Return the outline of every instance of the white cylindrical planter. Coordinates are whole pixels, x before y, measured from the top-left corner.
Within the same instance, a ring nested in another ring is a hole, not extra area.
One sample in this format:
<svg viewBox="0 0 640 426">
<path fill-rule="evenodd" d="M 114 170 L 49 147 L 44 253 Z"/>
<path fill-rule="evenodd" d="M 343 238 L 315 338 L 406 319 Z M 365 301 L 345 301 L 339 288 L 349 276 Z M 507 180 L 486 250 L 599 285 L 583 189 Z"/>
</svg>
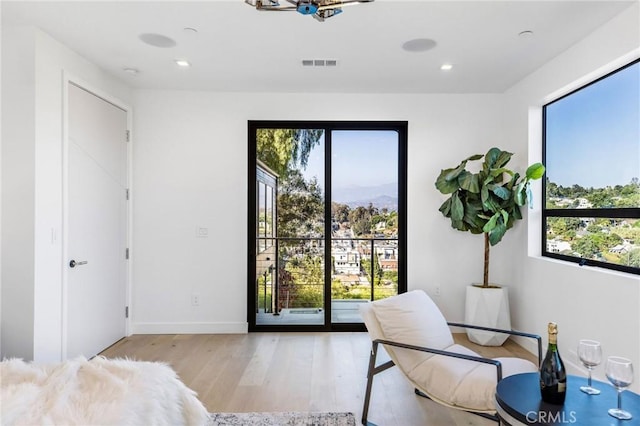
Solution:
<svg viewBox="0 0 640 426">
<path fill-rule="evenodd" d="M 465 309 L 465 323 L 468 324 L 500 329 L 511 330 L 510 314 L 507 288 L 484 288 L 472 285 L 467 287 Z M 485 346 L 501 346 L 509 336 L 508 334 L 491 332 L 471 329 L 466 329 L 467 335 L 470 341 Z"/>
</svg>

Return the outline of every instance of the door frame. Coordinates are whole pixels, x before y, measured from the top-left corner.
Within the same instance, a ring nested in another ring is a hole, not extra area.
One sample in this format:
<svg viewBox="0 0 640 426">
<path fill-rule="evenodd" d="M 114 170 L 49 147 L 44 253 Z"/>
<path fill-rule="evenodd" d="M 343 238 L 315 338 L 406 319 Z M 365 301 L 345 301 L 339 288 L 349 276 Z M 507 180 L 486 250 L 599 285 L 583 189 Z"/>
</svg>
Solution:
<svg viewBox="0 0 640 426">
<path fill-rule="evenodd" d="M 256 274 L 255 269 L 257 257 L 255 250 L 256 237 L 255 226 L 256 220 L 255 211 L 256 189 L 256 130 L 262 128 L 325 129 L 325 156 L 331 158 L 331 138 L 330 131 L 337 130 L 369 131 L 382 130 L 398 130 L 398 215 L 403 224 L 398 234 L 398 249 L 401 254 L 398 264 L 398 294 L 407 292 L 407 221 L 407 205 L 408 125 L 408 121 L 338 121 L 324 120 L 320 121 L 308 120 L 248 120 L 247 127 L 248 158 L 247 245 L 248 260 L 247 265 L 247 320 L 249 332 L 262 331 L 287 332 L 310 331 L 366 331 L 364 324 L 331 323 L 331 286 L 326 284 L 326 277 L 331 271 L 331 262 L 325 262 L 324 317 L 324 325 L 274 325 L 256 324 L 256 312 L 257 301 L 255 295 Z M 331 161 L 325 169 L 325 234 L 331 217 Z M 326 244 L 325 249 L 325 259 L 331 259 L 331 244 Z"/>
<path fill-rule="evenodd" d="M 127 148 L 126 170 L 127 187 L 129 191 L 129 198 L 126 207 L 125 241 L 131 255 L 132 249 L 131 239 L 132 231 L 132 205 L 133 201 L 132 192 L 132 146 L 133 142 L 132 121 L 132 107 L 125 102 L 63 69 L 62 82 L 62 221 L 61 244 L 62 248 L 61 325 L 61 360 L 67 360 L 68 338 L 68 269 L 67 264 L 69 256 L 68 251 L 69 238 L 68 236 L 69 224 L 69 90 L 72 85 L 84 90 L 110 104 L 125 111 L 127 116 L 127 129 L 129 133 Z M 128 315 L 125 319 L 125 336 L 129 336 L 131 332 L 131 287 L 132 259 L 130 254 L 128 259 L 125 263 L 125 304 L 128 308 Z"/>
</svg>

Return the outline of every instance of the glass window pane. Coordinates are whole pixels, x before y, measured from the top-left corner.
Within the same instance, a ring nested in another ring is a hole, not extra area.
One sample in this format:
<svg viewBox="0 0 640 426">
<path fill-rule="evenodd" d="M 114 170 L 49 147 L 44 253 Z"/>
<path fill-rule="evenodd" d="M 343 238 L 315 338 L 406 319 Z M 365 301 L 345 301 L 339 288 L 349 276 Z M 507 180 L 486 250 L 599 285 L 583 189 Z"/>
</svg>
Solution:
<svg viewBox="0 0 640 426">
<path fill-rule="evenodd" d="M 545 106 L 546 192 L 546 208 L 625 208 L 640 207 L 640 186 L 638 180 L 640 175 L 640 117 L 640 62 L 636 63 Z"/>
<path fill-rule="evenodd" d="M 546 224 L 546 252 L 589 260 L 640 268 L 640 219 L 601 218 L 585 217 L 578 218 L 572 217 L 548 217 Z"/>
</svg>

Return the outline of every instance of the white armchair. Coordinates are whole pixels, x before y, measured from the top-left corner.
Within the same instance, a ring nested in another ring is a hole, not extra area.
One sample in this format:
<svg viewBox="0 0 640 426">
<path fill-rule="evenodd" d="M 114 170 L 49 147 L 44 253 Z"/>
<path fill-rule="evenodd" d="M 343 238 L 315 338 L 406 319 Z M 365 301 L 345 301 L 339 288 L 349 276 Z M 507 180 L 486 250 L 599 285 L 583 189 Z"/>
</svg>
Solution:
<svg viewBox="0 0 640 426">
<path fill-rule="evenodd" d="M 501 330 L 455 323 L 447 323 L 439 309 L 424 291 L 417 290 L 359 306 L 360 312 L 372 340 L 372 344 L 362 421 L 366 426 L 374 375 L 396 365 L 413 385 L 416 393 L 448 407 L 468 411 L 496 420 L 494 395 L 496 385 L 502 378 L 514 374 L 537 371 L 538 367 L 529 361 L 518 358 L 485 358 L 465 347 L 454 343 L 449 326 L 468 327 L 499 332 L 536 339 L 538 346 L 538 366 L 542 357 L 541 336 L 509 330 Z M 383 344 L 391 360 L 377 367 L 376 361 L 379 344 Z"/>
</svg>

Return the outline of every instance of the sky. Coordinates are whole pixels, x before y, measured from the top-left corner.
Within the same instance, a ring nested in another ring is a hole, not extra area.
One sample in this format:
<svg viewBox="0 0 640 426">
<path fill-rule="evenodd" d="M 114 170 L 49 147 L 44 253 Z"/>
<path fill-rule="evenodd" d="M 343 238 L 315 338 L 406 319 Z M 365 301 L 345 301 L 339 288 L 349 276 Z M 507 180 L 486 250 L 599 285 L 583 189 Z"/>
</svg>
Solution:
<svg viewBox="0 0 640 426">
<path fill-rule="evenodd" d="M 332 132 L 332 179 L 334 188 L 343 188 L 351 186 L 374 186 L 398 182 L 398 134 L 394 131 L 380 131 L 341 130 Z M 307 179 L 315 175 L 322 185 L 324 177 L 324 140 L 318 145 L 311 152 L 306 170 L 303 170 L 303 174 Z"/>
<path fill-rule="evenodd" d="M 547 177 L 553 182 L 566 187 L 576 184 L 586 188 L 602 188 L 607 186 L 626 185 L 635 177 L 640 177 L 640 63 L 636 63 L 612 75 L 548 105 L 546 109 L 546 157 Z"/>
</svg>

